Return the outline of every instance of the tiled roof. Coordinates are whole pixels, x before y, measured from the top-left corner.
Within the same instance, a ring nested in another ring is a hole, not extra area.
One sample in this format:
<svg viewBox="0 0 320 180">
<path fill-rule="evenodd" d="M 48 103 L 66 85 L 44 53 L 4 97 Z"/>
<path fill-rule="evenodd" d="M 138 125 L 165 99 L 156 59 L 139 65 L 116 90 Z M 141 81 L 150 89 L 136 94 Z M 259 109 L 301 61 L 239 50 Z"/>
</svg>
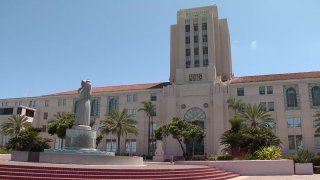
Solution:
<svg viewBox="0 0 320 180">
<path fill-rule="evenodd" d="M 93 87 L 92 89 L 92 93 L 101 93 L 106 92 L 123 91 L 136 90 L 153 89 L 157 89 L 171 84 L 168 82 L 163 82 L 161 83 L 155 83 L 143 84 L 125 85 L 116 86 L 100 87 Z M 52 94 L 48 96 L 63 95 L 73 95 L 78 93 L 77 90 L 73 90 L 75 91 L 70 91 L 53 94 Z"/>
<path fill-rule="evenodd" d="M 254 76 L 250 76 L 236 77 L 232 78 L 230 82 L 231 84 L 244 83 L 254 82 L 273 81 L 282 80 L 297 79 L 316 78 L 320 78 L 320 71 L 316 71 L 314 72 L 308 72 L 294 73 L 280 74 L 262 75 Z"/>
</svg>

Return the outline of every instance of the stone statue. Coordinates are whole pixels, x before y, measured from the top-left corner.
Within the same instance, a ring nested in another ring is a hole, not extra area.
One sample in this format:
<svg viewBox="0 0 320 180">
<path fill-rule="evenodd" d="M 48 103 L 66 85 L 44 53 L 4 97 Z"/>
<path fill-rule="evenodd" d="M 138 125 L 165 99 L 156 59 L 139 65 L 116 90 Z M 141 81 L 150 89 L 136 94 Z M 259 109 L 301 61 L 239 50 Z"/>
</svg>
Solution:
<svg viewBox="0 0 320 180">
<path fill-rule="evenodd" d="M 81 83 L 81 88 L 78 89 L 79 97 L 78 103 L 76 109 L 76 116 L 74 125 L 77 126 L 89 126 L 90 124 L 90 116 L 91 106 L 90 99 L 92 91 L 91 87 L 91 83 L 90 80 L 82 80 Z"/>
</svg>

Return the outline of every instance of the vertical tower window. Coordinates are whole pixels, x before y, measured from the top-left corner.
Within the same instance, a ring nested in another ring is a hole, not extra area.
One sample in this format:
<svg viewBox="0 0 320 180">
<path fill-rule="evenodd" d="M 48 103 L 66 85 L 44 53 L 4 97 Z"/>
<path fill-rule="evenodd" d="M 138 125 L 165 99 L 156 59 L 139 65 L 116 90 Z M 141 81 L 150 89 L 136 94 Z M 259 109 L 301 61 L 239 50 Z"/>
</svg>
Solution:
<svg viewBox="0 0 320 180">
<path fill-rule="evenodd" d="M 312 104 L 314 106 L 320 106 L 320 88 L 319 86 L 315 86 L 311 88 Z"/>
<path fill-rule="evenodd" d="M 286 91 L 287 102 L 285 103 L 287 103 L 287 107 L 296 107 L 298 106 L 297 101 L 297 94 L 295 89 L 291 87 L 290 89 L 289 87 Z"/>
<path fill-rule="evenodd" d="M 185 25 L 185 32 L 190 32 L 190 25 Z"/>
<path fill-rule="evenodd" d="M 97 117 L 98 115 L 99 117 L 100 103 L 99 99 L 93 99 L 91 103 L 91 116 Z"/>
<path fill-rule="evenodd" d="M 185 42 L 186 44 L 190 44 L 190 36 L 186 36 L 185 38 Z"/>
<path fill-rule="evenodd" d="M 198 31 L 198 24 L 194 24 L 194 31 Z"/>
<path fill-rule="evenodd" d="M 207 23 L 202 23 L 202 30 L 207 30 Z"/>
<path fill-rule="evenodd" d="M 207 35 L 205 34 L 206 35 L 202 35 L 202 40 L 203 42 L 207 42 L 208 38 L 207 40 Z"/>
<path fill-rule="evenodd" d="M 208 47 L 203 47 L 203 54 L 208 54 Z"/>
<path fill-rule="evenodd" d="M 194 43 L 198 43 L 198 38 L 199 40 L 198 36 L 194 36 Z"/>
<path fill-rule="evenodd" d="M 199 48 L 194 48 L 194 55 L 199 55 Z"/>
<path fill-rule="evenodd" d="M 190 54 L 190 49 L 186 49 L 186 56 L 190 56 L 191 52 Z"/>
<path fill-rule="evenodd" d="M 111 98 L 113 99 L 110 99 L 109 104 L 109 112 L 108 110 L 109 114 L 112 110 L 117 109 L 117 100 L 115 98 Z"/>
</svg>

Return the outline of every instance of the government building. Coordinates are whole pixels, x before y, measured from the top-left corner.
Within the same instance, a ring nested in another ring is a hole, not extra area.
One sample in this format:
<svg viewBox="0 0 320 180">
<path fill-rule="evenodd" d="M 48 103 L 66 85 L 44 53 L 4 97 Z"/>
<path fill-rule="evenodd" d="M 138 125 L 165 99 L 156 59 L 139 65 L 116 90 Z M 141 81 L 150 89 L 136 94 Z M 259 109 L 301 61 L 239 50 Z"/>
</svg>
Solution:
<svg viewBox="0 0 320 180">
<path fill-rule="evenodd" d="M 205 139 L 197 144 L 195 150 L 197 154 L 215 154 L 221 149 L 220 140 L 221 134 L 230 128 L 228 120 L 234 115 L 225 102 L 230 98 L 242 99 L 243 103 L 263 104 L 276 123 L 272 125 L 275 132 L 282 140 L 283 153 L 293 153 L 300 148 L 308 149 L 316 152 L 320 150 L 320 137 L 315 136 L 314 120 L 313 116 L 320 105 L 320 72 L 309 72 L 238 77 L 233 76 L 232 68 L 230 39 L 227 20 L 219 18 L 217 7 L 213 6 L 179 10 L 177 14 L 177 23 L 171 26 L 170 78 L 170 82 L 103 87 L 94 87 L 91 102 L 91 117 L 95 122 L 93 128 L 98 129 L 100 120 L 104 119 L 106 114 L 114 109 L 121 110 L 125 108 L 138 122 L 139 135 L 129 135 L 121 140 L 121 151 L 134 155 L 147 155 L 148 139 L 148 119 L 145 112 L 137 110 L 143 107 L 142 101 L 151 101 L 156 107 L 153 129 L 164 123 L 170 122 L 173 117 L 182 117 L 189 121 L 195 119 L 199 119 L 206 133 Z M 77 90 L 41 96 L 6 99 L 0 99 L 0 124 L 14 114 L 24 114 L 29 117 L 35 127 L 43 128 L 42 136 L 53 139 L 52 148 L 61 148 L 61 140 L 55 136 L 48 135 L 46 129 L 48 120 L 53 118 L 56 113 L 74 112 L 78 96 Z M 165 156 L 181 156 L 182 152 L 178 143 L 170 138 L 165 138 L 163 144 Z M 104 151 L 116 151 L 116 137 L 108 134 L 97 148 Z M 0 136 L 0 145 L 4 146 L 9 138 L 5 136 Z"/>
</svg>

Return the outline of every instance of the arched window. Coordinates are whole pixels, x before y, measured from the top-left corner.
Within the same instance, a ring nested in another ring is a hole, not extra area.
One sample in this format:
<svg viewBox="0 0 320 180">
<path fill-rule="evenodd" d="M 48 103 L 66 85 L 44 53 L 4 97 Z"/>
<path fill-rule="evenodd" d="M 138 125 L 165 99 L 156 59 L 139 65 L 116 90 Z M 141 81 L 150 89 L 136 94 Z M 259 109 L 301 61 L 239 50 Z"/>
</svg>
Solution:
<svg viewBox="0 0 320 180">
<path fill-rule="evenodd" d="M 92 99 L 91 106 L 91 116 L 99 116 L 99 109 L 100 103 L 98 99 L 94 99 L 93 101 Z"/>
<path fill-rule="evenodd" d="M 312 86 L 311 92 L 312 98 L 312 102 L 313 106 L 320 106 L 320 87 L 318 86 L 314 86 L 313 88 Z"/>
<path fill-rule="evenodd" d="M 297 94 L 295 89 L 291 87 L 286 90 L 286 91 L 287 107 L 296 107 L 298 106 L 297 99 Z"/>
<path fill-rule="evenodd" d="M 111 98 L 113 99 L 110 99 L 109 104 L 109 112 L 108 110 L 109 114 L 113 109 L 117 109 L 117 100 L 115 98 Z"/>
<path fill-rule="evenodd" d="M 75 101 L 74 106 L 74 110 L 73 108 L 74 113 L 76 113 L 78 104 L 78 101 Z"/>
</svg>

